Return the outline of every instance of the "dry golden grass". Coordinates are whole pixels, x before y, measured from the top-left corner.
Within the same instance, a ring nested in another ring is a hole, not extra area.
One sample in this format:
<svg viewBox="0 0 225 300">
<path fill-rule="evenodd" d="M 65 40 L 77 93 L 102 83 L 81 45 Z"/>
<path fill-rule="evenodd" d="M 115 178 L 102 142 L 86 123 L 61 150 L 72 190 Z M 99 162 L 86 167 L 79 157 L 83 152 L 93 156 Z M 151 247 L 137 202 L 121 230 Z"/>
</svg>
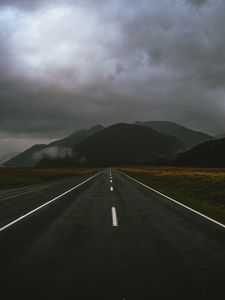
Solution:
<svg viewBox="0 0 225 300">
<path fill-rule="evenodd" d="M 34 184 L 43 182 L 49 180 L 64 178 L 73 176 L 93 174 L 98 172 L 102 169 L 98 168 L 6 168 L 2 167 L 0 170 L 0 188 L 2 188 L 14 186 L 18 186 Z"/>
<path fill-rule="evenodd" d="M 216 169 L 194 168 L 157 167 L 125 167 L 120 169 L 121 171 L 162 192 L 185 204 L 225 223 L 225 169 Z"/>
</svg>

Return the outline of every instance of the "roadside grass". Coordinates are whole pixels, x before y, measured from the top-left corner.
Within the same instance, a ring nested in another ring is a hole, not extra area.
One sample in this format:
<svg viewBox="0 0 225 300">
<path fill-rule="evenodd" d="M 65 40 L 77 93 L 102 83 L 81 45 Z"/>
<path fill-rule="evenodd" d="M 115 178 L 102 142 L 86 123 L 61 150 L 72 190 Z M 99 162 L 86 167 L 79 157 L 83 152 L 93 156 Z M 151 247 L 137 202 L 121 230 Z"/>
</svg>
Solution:
<svg viewBox="0 0 225 300">
<path fill-rule="evenodd" d="M 6 188 L 22 186 L 35 184 L 40 183 L 51 180 L 60 179 L 76 176 L 83 175 L 91 175 L 99 172 L 102 168 L 8 168 L 2 167 L 0 170 L 0 188 Z"/>
<path fill-rule="evenodd" d="M 198 211 L 225 224 L 225 169 L 215 169 L 193 168 L 158 167 L 124 167 L 118 169 L 123 172 L 153 188 Z"/>
</svg>

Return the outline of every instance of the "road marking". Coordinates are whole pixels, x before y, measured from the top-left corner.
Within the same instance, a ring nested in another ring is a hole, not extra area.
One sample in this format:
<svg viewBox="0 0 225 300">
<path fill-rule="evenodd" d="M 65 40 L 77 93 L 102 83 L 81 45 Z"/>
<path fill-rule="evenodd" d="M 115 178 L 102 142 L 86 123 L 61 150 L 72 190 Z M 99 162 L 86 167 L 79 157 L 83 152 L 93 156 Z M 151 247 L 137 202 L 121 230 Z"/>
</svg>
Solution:
<svg viewBox="0 0 225 300">
<path fill-rule="evenodd" d="M 14 198 L 16 198 L 23 195 L 38 191 L 45 189 L 51 186 L 46 186 L 41 188 L 35 189 L 34 189 L 24 192 L 17 194 L 12 195 L 4 198 L 0 199 L 0 203 L 1 202 Z"/>
<path fill-rule="evenodd" d="M 110 183 L 112 183 L 112 179 L 110 179 Z"/>
<path fill-rule="evenodd" d="M 111 192 L 113 192 L 113 186 L 111 186 L 110 189 Z"/>
<path fill-rule="evenodd" d="M 110 169 L 109 167 L 109 171 L 110 179 L 112 176 L 111 167 Z"/>
<path fill-rule="evenodd" d="M 47 202 L 38 207 L 27 213 L 0 228 L 0 232 L 8 228 L 14 224 L 22 220 L 28 216 L 39 210 L 44 207 L 50 204 L 56 200 L 60 198 L 74 190 L 92 179 L 97 176 L 101 174 L 103 172 L 100 172 L 92 176 L 79 184 L 63 193 Z"/>
<path fill-rule="evenodd" d="M 126 174 L 118 170 L 118 172 L 132 180 L 136 182 L 150 190 L 158 194 L 175 203 L 187 209 L 204 218 L 222 227 L 223 228 L 225 228 L 225 225 L 217 221 L 216 220 L 209 217 L 208 216 L 193 209 L 188 206 L 181 203 L 166 195 L 150 187 Z"/>
<path fill-rule="evenodd" d="M 118 227 L 119 226 L 118 223 L 117 212 L 116 214 L 116 209 L 113 205 L 112 210 L 112 226 L 114 227 Z"/>
</svg>

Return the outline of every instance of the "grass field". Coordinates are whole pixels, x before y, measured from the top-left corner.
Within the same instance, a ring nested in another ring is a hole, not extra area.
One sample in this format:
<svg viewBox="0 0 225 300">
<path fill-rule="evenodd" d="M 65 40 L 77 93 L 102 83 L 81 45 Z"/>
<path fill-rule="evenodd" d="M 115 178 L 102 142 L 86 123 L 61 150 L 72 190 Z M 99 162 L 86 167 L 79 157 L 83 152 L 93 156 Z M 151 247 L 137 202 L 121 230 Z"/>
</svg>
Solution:
<svg viewBox="0 0 225 300">
<path fill-rule="evenodd" d="M 94 174 L 100 171 L 102 169 L 98 168 L 43 168 L 6 168 L 2 167 L 4 168 L 0 168 L 0 188 L 7 188 L 20 186 L 29 185 L 40 183 L 50 180 L 59 179 L 68 177 L 89 174 Z"/>
<path fill-rule="evenodd" d="M 118 169 L 123 172 L 159 191 L 209 216 L 225 224 L 225 169 L 205 169 L 195 168 L 151 167 L 124 167 Z"/>
</svg>

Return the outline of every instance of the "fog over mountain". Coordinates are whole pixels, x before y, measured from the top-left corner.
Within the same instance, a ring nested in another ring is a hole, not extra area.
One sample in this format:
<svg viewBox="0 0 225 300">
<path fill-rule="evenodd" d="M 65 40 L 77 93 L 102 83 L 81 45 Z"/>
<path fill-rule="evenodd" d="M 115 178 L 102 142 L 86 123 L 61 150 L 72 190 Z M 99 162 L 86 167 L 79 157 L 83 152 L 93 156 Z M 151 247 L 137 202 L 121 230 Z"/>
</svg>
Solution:
<svg viewBox="0 0 225 300">
<path fill-rule="evenodd" d="M 203 142 L 216 139 L 201 132 L 194 131 L 175 123 L 158 121 L 156 122 L 136 122 L 133 124 L 127 124 L 123 123 L 115 124 L 106 128 L 100 125 L 94 126 L 88 129 L 82 129 L 74 132 L 65 138 L 47 144 L 36 144 L 8 160 L 4 162 L 4 166 L 13 167 L 33 167 L 38 165 L 45 166 L 85 165 L 96 165 L 125 164 L 129 162 L 135 164 L 141 164 L 162 162 L 162 158 L 167 161 L 171 160 L 175 155 L 181 151 L 187 150 Z"/>
<path fill-rule="evenodd" d="M 61 154 L 59 148 L 52 156 L 46 153 L 41 158 L 37 165 L 42 167 L 71 166 L 114 166 L 130 164 L 132 165 L 141 164 L 149 164 L 154 162 L 159 159 L 169 156 L 173 156 L 184 149 L 182 142 L 172 136 L 160 133 L 153 129 L 145 126 L 140 125 L 120 123 L 108 127 L 92 135 L 80 143 L 71 148 L 72 151 L 68 152 L 68 147 L 66 152 L 64 147 L 60 150 L 64 153 Z M 48 149 L 53 153 L 52 147 Z"/>
<path fill-rule="evenodd" d="M 88 128 L 99 123 L 105 126 L 120 122 L 126 122 L 163 120 L 172 121 L 196 130 L 202 131 L 212 135 L 224 132 L 225 124 L 225 97 L 225 1 L 221 0 L 142 0 L 138 1 L 130 0 L 51 0 L 1 0 L 0 6 L 0 155 L 10 152 L 19 152 L 34 144 L 51 142 L 81 128 Z"/>
</svg>

